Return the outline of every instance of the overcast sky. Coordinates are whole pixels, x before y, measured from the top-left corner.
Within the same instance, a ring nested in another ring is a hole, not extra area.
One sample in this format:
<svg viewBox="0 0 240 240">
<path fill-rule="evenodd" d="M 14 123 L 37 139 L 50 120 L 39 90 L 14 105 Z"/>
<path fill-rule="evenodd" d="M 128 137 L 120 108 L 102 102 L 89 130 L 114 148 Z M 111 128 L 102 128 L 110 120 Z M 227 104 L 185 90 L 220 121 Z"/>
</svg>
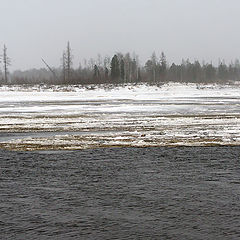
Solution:
<svg viewBox="0 0 240 240">
<path fill-rule="evenodd" d="M 62 53 L 66 46 L 68 40 L 70 41 L 74 57 L 74 65 L 76 66 L 85 58 L 95 58 L 98 53 L 111 56 L 116 52 L 136 52 L 140 57 L 142 64 L 155 50 L 158 55 L 164 50 L 169 62 L 180 63 L 182 58 L 196 59 L 217 62 L 219 58 L 224 59 L 228 62 L 240 57 L 240 0 L 234 0 L 0 0 L 0 48 L 5 43 L 8 48 L 8 53 L 12 60 L 11 70 L 44 67 L 41 61 L 42 56 L 51 66 L 59 66 Z"/>
</svg>

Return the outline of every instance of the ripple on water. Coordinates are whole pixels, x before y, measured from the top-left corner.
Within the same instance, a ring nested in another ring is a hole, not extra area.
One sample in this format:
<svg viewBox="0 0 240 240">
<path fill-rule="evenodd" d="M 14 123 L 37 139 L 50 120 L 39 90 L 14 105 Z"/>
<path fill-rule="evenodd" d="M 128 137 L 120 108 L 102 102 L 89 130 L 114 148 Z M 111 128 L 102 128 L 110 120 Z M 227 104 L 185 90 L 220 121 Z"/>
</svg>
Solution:
<svg viewBox="0 0 240 240">
<path fill-rule="evenodd" d="M 240 238 L 239 225 L 240 212 L 239 203 L 239 172 L 240 146 L 230 147 L 188 147 L 130 148 L 113 148 L 77 151 L 17 152 L 0 151 L 0 167 L 1 171 L 0 192 L 0 212 L 1 216 L 0 225 L 0 239 L 7 239 L 168 239 L 236 239 Z"/>
</svg>

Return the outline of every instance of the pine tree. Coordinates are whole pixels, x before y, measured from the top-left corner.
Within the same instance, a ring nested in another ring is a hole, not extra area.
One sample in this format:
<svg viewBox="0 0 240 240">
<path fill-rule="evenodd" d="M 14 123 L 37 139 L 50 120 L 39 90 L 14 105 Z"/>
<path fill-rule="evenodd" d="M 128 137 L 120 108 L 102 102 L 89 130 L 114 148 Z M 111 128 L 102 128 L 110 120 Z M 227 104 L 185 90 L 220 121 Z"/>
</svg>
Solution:
<svg viewBox="0 0 240 240">
<path fill-rule="evenodd" d="M 112 81 L 117 82 L 119 80 L 120 76 L 120 70 L 119 61 L 117 56 L 116 53 L 112 59 L 111 64 L 111 77 Z"/>
<path fill-rule="evenodd" d="M 109 71 L 107 67 L 105 67 L 105 72 L 104 73 L 105 77 L 105 81 L 108 82 L 109 80 Z"/>
<path fill-rule="evenodd" d="M 167 66 L 166 56 L 165 56 L 164 52 L 161 53 L 160 62 L 160 77 L 161 81 L 165 81 L 166 80 Z"/>
<path fill-rule="evenodd" d="M 125 79 L 125 64 L 123 59 L 121 59 L 120 66 L 120 76 L 122 81 L 126 80 Z"/>
<path fill-rule="evenodd" d="M 143 81 L 142 80 L 141 73 L 141 69 L 142 68 L 138 67 L 137 80 L 139 82 Z"/>
<path fill-rule="evenodd" d="M 95 63 L 94 68 L 94 73 L 93 76 L 96 84 L 100 79 L 100 72 L 98 67 Z"/>
<path fill-rule="evenodd" d="M 155 84 L 156 82 L 156 74 L 157 60 L 156 54 L 154 51 L 151 57 L 152 65 L 152 67 L 153 79 L 152 79 Z"/>
</svg>

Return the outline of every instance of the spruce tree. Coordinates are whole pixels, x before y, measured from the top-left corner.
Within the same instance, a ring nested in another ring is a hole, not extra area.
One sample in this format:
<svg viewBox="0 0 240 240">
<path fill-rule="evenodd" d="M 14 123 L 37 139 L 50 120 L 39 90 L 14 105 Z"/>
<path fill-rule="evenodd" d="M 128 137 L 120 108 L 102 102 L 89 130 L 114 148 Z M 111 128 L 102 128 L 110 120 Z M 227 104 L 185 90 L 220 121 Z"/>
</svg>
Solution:
<svg viewBox="0 0 240 240">
<path fill-rule="evenodd" d="M 120 76 L 122 81 L 124 81 L 125 77 L 125 64 L 123 58 L 120 63 Z"/>
<path fill-rule="evenodd" d="M 112 81 L 117 82 L 119 80 L 120 76 L 120 70 L 119 61 L 117 55 L 115 54 L 111 61 L 111 77 Z"/>
</svg>

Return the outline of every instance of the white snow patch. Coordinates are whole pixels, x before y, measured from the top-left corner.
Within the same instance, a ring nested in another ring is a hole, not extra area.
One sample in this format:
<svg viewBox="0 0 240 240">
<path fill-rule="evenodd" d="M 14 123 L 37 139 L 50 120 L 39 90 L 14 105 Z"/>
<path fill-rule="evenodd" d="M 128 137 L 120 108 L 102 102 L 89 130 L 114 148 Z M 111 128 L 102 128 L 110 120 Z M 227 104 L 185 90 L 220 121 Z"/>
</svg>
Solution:
<svg viewBox="0 0 240 240">
<path fill-rule="evenodd" d="M 31 145 L 48 146 L 71 149 L 77 149 L 102 146 L 150 146 L 179 145 L 239 144 L 240 138 L 240 85 L 205 85 L 170 83 L 160 87 L 144 85 L 133 86 L 129 85 L 115 87 L 104 85 L 91 87 L 73 86 L 34 86 L 33 88 L 17 86 L 0 86 L 0 144 L 5 147 L 25 145 L 32 149 Z M 1 137 L 1 133 L 12 133 L 12 139 Z M 42 137 L 34 137 L 34 132 L 42 132 Z M 29 137 L 20 137 L 20 133 L 31 133 Z M 47 136 L 46 132 L 55 132 L 55 136 Z M 61 135 L 61 132 L 67 132 L 67 135 Z"/>
</svg>

